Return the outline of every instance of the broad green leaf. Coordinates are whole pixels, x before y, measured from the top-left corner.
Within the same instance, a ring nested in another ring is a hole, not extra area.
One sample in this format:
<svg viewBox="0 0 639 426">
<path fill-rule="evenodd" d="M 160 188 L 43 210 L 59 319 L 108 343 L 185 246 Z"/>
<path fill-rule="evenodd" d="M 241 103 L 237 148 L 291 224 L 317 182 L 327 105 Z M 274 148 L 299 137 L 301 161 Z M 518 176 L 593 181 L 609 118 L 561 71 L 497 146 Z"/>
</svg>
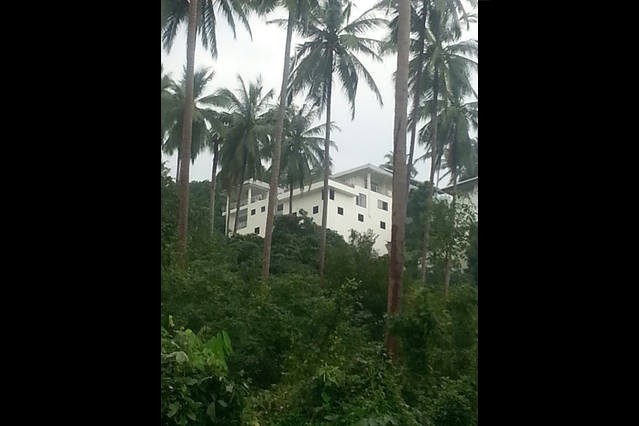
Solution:
<svg viewBox="0 0 639 426">
<path fill-rule="evenodd" d="M 169 404 L 169 410 L 167 414 L 169 418 L 174 416 L 180 407 L 180 404 L 176 402 L 174 402 Z"/>
<path fill-rule="evenodd" d="M 215 419 L 216 414 L 215 401 L 214 401 L 210 403 L 207 408 L 206 413 L 212 420 L 216 420 Z"/>
<path fill-rule="evenodd" d="M 179 363 L 183 363 L 187 361 L 188 361 L 188 357 L 185 352 L 181 351 L 180 351 L 178 352 L 177 352 L 175 357 L 177 362 Z"/>
</svg>

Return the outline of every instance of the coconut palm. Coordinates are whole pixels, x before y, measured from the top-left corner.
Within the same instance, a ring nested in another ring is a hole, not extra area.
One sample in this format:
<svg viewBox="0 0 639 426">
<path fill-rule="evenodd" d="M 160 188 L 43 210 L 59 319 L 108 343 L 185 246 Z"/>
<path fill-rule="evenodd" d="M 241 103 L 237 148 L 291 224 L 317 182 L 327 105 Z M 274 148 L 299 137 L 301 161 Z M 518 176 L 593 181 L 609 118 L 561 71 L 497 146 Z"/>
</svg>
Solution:
<svg viewBox="0 0 639 426">
<path fill-rule="evenodd" d="M 289 214 L 292 214 L 292 194 L 296 186 L 303 190 L 304 185 L 312 185 L 314 172 L 322 169 L 324 153 L 323 148 L 324 138 L 320 136 L 325 132 L 325 124 L 312 126 L 313 120 L 317 115 L 316 111 L 307 109 L 306 105 L 299 109 L 292 107 L 287 122 L 281 156 L 282 164 L 281 171 L 289 189 Z M 337 149 L 336 144 L 331 140 L 332 147 Z M 338 128 L 333 123 L 332 129 Z"/>
<path fill-rule="evenodd" d="M 408 186 L 407 182 L 406 143 L 408 91 L 410 23 L 410 11 L 409 0 L 399 0 L 398 14 L 397 49 L 397 64 L 395 92 L 394 144 L 392 225 L 391 232 L 391 242 L 389 264 L 389 274 L 387 304 L 387 315 L 391 317 L 396 316 L 399 312 L 404 264 L 404 236 Z M 386 328 L 385 339 L 385 345 L 392 360 L 396 360 L 397 346 L 397 339 Z"/>
<path fill-rule="evenodd" d="M 170 95 L 165 101 L 166 108 L 163 115 L 167 126 L 166 133 L 166 138 L 163 142 L 162 151 L 171 156 L 178 150 L 177 169 L 176 179 L 180 177 L 180 169 L 183 165 L 179 154 L 181 150 L 185 107 L 187 94 L 187 72 L 185 68 L 180 83 L 170 82 L 167 91 Z M 215 73 L 208 68 L 202 68 L 194 73 L 193 86 L 193 95 L 194 101 L 191 105 L 192 115 L 192 141 L 190 155 L 191 163 L 195 160 L 197 156 L 207 145 L 208 136 L 213 117 L 207 106 L 211 102 L 204 100 L 209 96 L 203 96 Z"/>
<path fill-rule="evenodd" d="M 451 171 L 452 193 L 452 200 L 451 207 L 453 219 L 455 217 L 456 199 L 456 191 L 459 174 L 464 170 L 471 170 L 475 167 L 474 142 L 470 135 L 470 130 L 477 130 L 478 120 L 478 101 L 464 103 L 461 98 L 453 98 L 445 109 L 440 119 L 442 127 L 442 133 L 448 139 L 444 156 L 447 167 Z M 451 266 L 450 261 L 450 252 L 451 248 L 449 243 L 446 250 L 444 273 L 444 296 L 447 297 L 450 281 Z"/>
<path fill-rule="evenodd" d="M 161 18 L 162 22 L 162 41 L 166 50 L 170 51 L 178 29 L 183 22 L 187 22 L 187 47 L 185 105 L 193 105 L 193 90 L 196 38 L 197 32 L 201 35 L 200 39 L 204 47 L 210 50 L 213 57 L 217 57 L 217 47 L 215 31 L 216 25 L 215 8 L 222 10 L 235 36 L 235 27 L 234 16 L 238 16 L 250 34 L 250 29 L 246 15 L 248 4 L 237 0 L 188 0 L 170 0 L 162 2 Z M 180 265 L 184 265 L 186 259 L 188 220 L 188 209 L 189 159 L 191 151 L 193 111 L 190 107 L 184 109 L 181 155 L 182 170 L 180 170 L 179 195 L 178 230 L 177 258 Z"/>
<path fill-rule="evenodd" d="M 436 6 L 430 9 L 426 37 L 428 44 L 426 48 L 426 60 L 424 73 L 432 76 L 432 86 L 427 92 L 429 108 L 431 128 L 429 141 L 431 162 L 429 182 L 429 189 L 426 200 L 426 219 L 424 223 L 424 234 L 421 259 L 421 282 L 425 284 L 426 276 L 426 261 L 428 253 L 430 226 L 430 213 L 434 188 L 435 173 L 441 155 L 441 151 L 438 145 L 438 109 L 440 105 L 439 96 L 443 98 L 444 105 L 450 97 L 462 97 L 473 93 L 469 76 L 470 70 L 476 69 L 477 63 L 472 57 L 477 55 L 477 40 L 457 41 L 461 35 L 458 16 L 453 8 Z"/>
<path fill-rule="evenodd" d="M 242 77 L 238 75 L 239 89 L 235 91 L 237 95 L 228 89 L 220 89 L 211 97 L 204 100 L 225 107 L 228 111 L 228 129 L 226 133 L 226 140 L 222 147 L 221 159 L 224 177 L 223 181 L 227 190 L 227 196 L 230 196 L 230 189 L 235 185 L 239 185 L 233 234 L 236 235 L 243 187 L 245 179 L 258 177 L 262 168 L 261 162 L 264 145 L 269 144 L 269 135 L 273 129 L 272 114 L 268 113 L 268 102 L 273 96 L 273 90 L 264 93 L 261 77 L 255 83 L 251 82 L 247 88 Z"/>
<path fill-rule="evenodd" d="M 328 194 L 331 107 L 333 75 L 335 71 L 350 104 L 353 118 L 355 113 L 355 100 L 360 75 L 382 103 L 381 95 L 371 75 L 355 54 L 362 53 L 381 61 L 380 57 L 377 53 L 382 43 L 378 40 L 362 37 L 364 32 L 386 23 L 384 19 L 372 17 L 372 8 L 350 23 L 351 4 L 338 0 L 326 0 L 311 12 L 305 34 L 308 40 L 297 47 L 295 58 L 295 65 L 291 87 L 294 93 L 306 89 L 308 98 L 313 105 L 326 110 L 326 123 L 324 153 L 324 194 Z M 323 283 L 325 258 L 328 197 L 326 195 L 323 200 L 322 225 L 320 244 L 320 276 Z"/>
<path fill-rule="evenodd" d="M 273 0 L 263 2 L 263 11 L 269 11 L 276 3 L 288 9 L 288 18 L 285 23 L 287 29 L 285 47 L 283 71 L 278 110 L 276 118 L 275 131 L 273 136 L 274 146 L 272 160 L 267 217 L 264 244 L 263 267 L 263 281 L 267 280 L 269 275 L 272 235 L 275 212 L 275 207 L 277 203 L 278 183 L 280 171 L 280 161 L 281 145 L 284 121 L 286 98 L 290 98 L 293 93 L 287 93 L 287 88 L 289 84 L 290 70 L 290 57 L 292 33 L 295 26 L 305 29 L 309 12 L 317 6 L 317 0 Z"/>
</svg>

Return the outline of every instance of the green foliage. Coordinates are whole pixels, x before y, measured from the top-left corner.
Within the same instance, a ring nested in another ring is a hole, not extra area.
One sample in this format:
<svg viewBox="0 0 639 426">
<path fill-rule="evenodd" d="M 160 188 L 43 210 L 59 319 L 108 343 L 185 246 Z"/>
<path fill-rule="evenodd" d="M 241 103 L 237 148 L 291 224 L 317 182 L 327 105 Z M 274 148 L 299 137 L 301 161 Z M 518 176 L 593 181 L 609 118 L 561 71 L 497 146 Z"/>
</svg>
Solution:
<svg viewBox="0 0 639 426">
<path fill-rule="evenodd" d="M 320 287 L 318 273 L 319 227 L 306 217 L 289 215 L 276 216 L 273 238 L 272 272 L 268 283 L 261 282 L 262 239 L 254 234 L 229 238 L 220 233 L 211 238 L 207 233 L 208 185 L 200 182 L 192 183 L 191 211 L 193 224 L 190 244 L 188 267 L 177 269 L 167 251 L 174 240 L 176 200 L 173 182 L 163 170 L 162 235 L 163 248 L 162 267 L 162 424 L 337 425 L 475 425 L 477 421 L 477 288 L 468 272 L 457 270 L 447 300 L 436 286 L 422 287 L 407 273 L 401 313 L 391 325 L 400 342 L 399 363 L 390 364 L 383 349 L 389 258 L 374 253 L 374 234 L 351 233 L 348 243 L 334 231 L 328 231 L 326 287 Z M 440 254 L 453 237 L 460 240 L 450 247 L 466 253 L 475 225 L 466 233 L 444 227 L 450 209 L 436 202 L 434 246 Z M 436 253 L 432 275 L 441 267 L 442 258 Z M 419 248 L 419 239 L 407 234 L 407 239 Z M 224 335 L 233 337 L 232 350 Z M 173 323 L 183 325 L 186 329 L 175 329 Z"/>
<path fill-rule="evenodd" d="M 469 255 L 474 253 L 470 249 L 472 240 L 472 232 L 476 232 L 476 210 L 470 203 L 465 202 L 465 195 L 458 195 L 454 210 L 451 203 L 443 200 L 437 200 L 432 203 L 432 210 L 428 264 L 428 282 L 443 282 L 445 259 L 447 252 L 450 257 L 452 269 L 452 283 L 457 284 L 474 282 L 473 269 L 468 269 Z M 407 211 L 408 220 L 406 225 L 405 256 L 408 278 L 415 279 L 419 278 L 420 261 L 423 239 L 424 222 L 426 215 L 426 201 L 427 187 L 422 182 L 417 189 L 410 190 Z"/>
<path fill-rule="evenodd" d="M 240 424 L 238 420 L 242 405 L 242 397 L 247 394 L 248 386 L 244 383 L 238 384 L 229 378 L 227 360 L 232 353 L 232 345 L 228 335 L 224 330 L 205 340 L 203 336 L 205 331 L 197 335 L 189 329 L 174 329 L 172 318 L 169 316 L 169 331 L 162 326 L 161 375 L 161 401 L 162 425 L 176 425 L 197 424 L 201 425 L 216 424 Z"/>
</svg>

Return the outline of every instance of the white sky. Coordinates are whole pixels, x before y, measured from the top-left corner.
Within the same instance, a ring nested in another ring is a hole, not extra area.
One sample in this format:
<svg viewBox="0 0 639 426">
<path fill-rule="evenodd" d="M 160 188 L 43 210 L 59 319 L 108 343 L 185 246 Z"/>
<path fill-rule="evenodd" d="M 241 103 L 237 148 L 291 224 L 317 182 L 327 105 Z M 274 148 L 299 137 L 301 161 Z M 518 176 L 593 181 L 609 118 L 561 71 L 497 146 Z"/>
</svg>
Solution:
<svg viewBox="0 0 639 426">
<path fill-rule="evenodd" d="M 394 85 L 391 77 L 396 67 L 396 55 L 386 55 L 381 63 L 361 54 L 357 56 L 372 75 L 381 93 L 384 105 L 380 106 L 375 96 L 360 76 L 355 106 L 355 118 L 351 121 L 350 107 L 340 84 L 334 85 L 331 118 L 340 127 L 341 131 L 331 131 L 331 137 L 338 145 L 338 151 L 330 150 L 334 163 L 333 172 L 339 172 L 367 163 L 378 165 L 385 162 L 384 155 L 393 149 L 392 135 L 394 119 Z M 217 36 L 218 58 L 213 60 L 209 52 L 198 45 L 195 58 L 195 69 L 205 66 L 212 68 L 216 74 L 209 85 L 210 93 L 221 88 L 238 89 L 237 73 L 239 73 L 247 84 L 261 75 L 265 90 L 274 89 L 276 103 L 281 83 L 286 30 L 274 24 L 266 24 L 266 20 L 286 17 L 286 13 L 281 9 L 264 18 L 252 16 L 249 20 L 253 36 L 252 40 L 244 28 L 236 21 L 237 40 L 233 38 L 233 33 L 221 14 L 217 21 Z M 173 79 L 180 80 L 186 60 L 186 25 L 179 32 L 169 55 L 163 48 L 161 55 L 164 72 L 170 74 Z M 190 168 L 190 181 L 211 180 L 212 153 L 204 151 Z M 354 20 L 378 0 L 359 0 L 351 15 Z M 419 180 L 428 179 L 429 161 L 416 164 Z M 167 156 L 163 154 L 162 158 L 175 176 L 177 155 Z M 471 24 L 470 30 L 464 38 L 477 38 L 477 24 Z M 387 30 L 378 30 L 365 36 L 374 38 L 382 38 Z M 301 40 L 294 32 L 292 51 Z M 423 154 L 424 148 L 416 146 L 415 158 Z M 304 96 L 297 96 L 296 104 L 301 105 Z M 324 123 L 325 115 L 317 123 Z M 474 87 L 478 80 L 474 77 Z M 446 178 L 441 184 L 448 183 Z M 407 136 L 407 154 L 409 140 Z"/>
</svg>

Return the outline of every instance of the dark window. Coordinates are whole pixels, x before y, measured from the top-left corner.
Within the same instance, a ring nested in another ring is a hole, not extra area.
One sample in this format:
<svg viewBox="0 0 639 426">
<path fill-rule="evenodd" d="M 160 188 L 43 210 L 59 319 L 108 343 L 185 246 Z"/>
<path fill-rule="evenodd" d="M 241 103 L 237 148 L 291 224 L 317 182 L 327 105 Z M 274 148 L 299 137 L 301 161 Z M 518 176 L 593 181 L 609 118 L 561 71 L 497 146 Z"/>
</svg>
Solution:
<svg viewBox="0 0 639 426">
<path fill-rule="evenodd" d="M 261 212 L 265 212 L 265 206 L 262 206 L 261 208 Z"/>
<path fill-rule="evenodd" d="M 386 229 L 386 225 L 385 222 L 381 221 L 380 222 L 380 228 L 382 229 Z"/>
<path fill-rule="evenodd" d="M 388 203 L 384 201 L 380 200 L 378 200 L 378 208 L 383 210 L 388 211 Z"/>
<path fill-rule="evenodd" d="M 334 189 L 329 189 L 329 199 L 334 200 L 334 198 L 335 194 Z M 321 195 L 321 199 L 324 200 L 324 192 L 322 189 Z"/>
<path fill-rule="evenodd" d="M 366 208 L 366 195 L 361 193 L 357 196 L 356 197 L 356 205 L 362 207 Z"/>
<path fill-rule="evenodd" d="M 319 208 L 318 206 L 314 206 L 313 209 L 313 214 L 317 214 L 319 212 Z"/>
<path fill-rule="evenodd" d="M 364 216 L 362 214 L 358 214 L 358 221 L 363 222 L 364 220 Z"/>
<path fill-rule="evenodd" d="M 342 207 L 338 207 L 337 209 L 337 213 L 340 215 L 343 215 L 343 209 Z"/>
<path fill-rule="evenodd" d="M 283 211 L 283 202 L 282 204 L 278 204 L 277 209 L 277 211 Z"/>
<path fill-rule="evenodd" d="M 256 210 L 254 209 L 251 210 L 251 215 L 255 215 L 256 214 Z"/>
<path fill-rule="evenodd" d="M 254 233 L 257 234 L 261 233 L 260 232 L 260 228 L 258 227 L 257 227 L 254 229 Z"/>
</svg>

